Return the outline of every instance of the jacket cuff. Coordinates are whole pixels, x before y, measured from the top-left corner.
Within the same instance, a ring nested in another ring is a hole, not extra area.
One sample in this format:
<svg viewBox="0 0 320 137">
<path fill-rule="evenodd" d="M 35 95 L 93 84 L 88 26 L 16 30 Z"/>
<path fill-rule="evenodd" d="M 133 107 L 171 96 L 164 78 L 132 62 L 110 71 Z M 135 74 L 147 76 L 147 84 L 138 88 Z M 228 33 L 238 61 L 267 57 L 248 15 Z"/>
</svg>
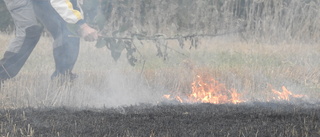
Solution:
<svg viewBox="0 0 320 137">
<path fill-rule="evenodd" d="M 82 18 L 81 20 L 79 20 L 76 24 L 80 26 L 81 25 L 85 24 L 85 22 Z"/>
</svg>

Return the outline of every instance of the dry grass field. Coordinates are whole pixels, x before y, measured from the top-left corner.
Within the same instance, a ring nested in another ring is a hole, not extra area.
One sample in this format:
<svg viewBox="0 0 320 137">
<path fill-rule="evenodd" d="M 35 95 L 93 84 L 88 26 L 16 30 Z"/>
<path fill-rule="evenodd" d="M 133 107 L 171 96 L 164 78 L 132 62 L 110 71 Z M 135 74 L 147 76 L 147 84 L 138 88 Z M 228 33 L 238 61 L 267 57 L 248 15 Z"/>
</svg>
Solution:
<svg viewBox="0 0 320 137">
<path fill-rule="evenodd" d="M 20 72 L 17 76 L 1 84 L 0 95 L 0 137 L 18 136 L 35 137 L 104 136 L 147 136 L 151 137 L 176 136 L 227 136 L 263 136 L 278 137 L 282 136 L 299 137 L 320 136 L 320 27 L 319 0 L 169 0 L 137 0 L 133 1 L 123 0 L 101 0 L 85 0 L 86 20 L 100 29 L 106 42 L 115 41 L 125 37 L 128 41 L 123 42 L 132 42 L 137 49 L 134 55 L 138 60 L 134 67 L 128 63 L 125 49 L 117 62 L 113 60 L 110 50 L 106 47 L 98 48 L 95 42 L 82 41 L 79 57 L 73 72 L 80 75 L 74 82 L 62 83 L 49 79 L 54 70 L 52 47 L 53 39 L 44 35 Z M 13 35 L 4 33 L 13 31 L 8 24 L 12 23 L 2 0 L 0 11 L 1 16 L 0 25 L 0 57 L 4 53 L 9 42 Z M 159 50 L 164 53 L 165 57 L 158 57 Z M 95 18 L 89 17 L 99 10 Z M 140 41 L 135 37 L 147 38 Z M 181 40 L 186 42 L 181 45 Z"/>
<path fill-rule="evenodd" d="M 184 49 L 180 48 L 177 41 L 169 41 L 168 57 L 166 61 L 156 56 L 156 49 L 152 41 L 142 41 L 143 45 L 136 45 L 141 55 L 136 55 L 140 60 L 135 67 L 130 66 L 126 59 L 125 52 L 116 63 L 112 58 L 110 52 L 107 48 L 96 48 L 94 43 L 82 41 L 80 54 L 74 71 L 80 77 L 72 83 L 60 84 L 49 79 L 54 69 L 52 54 L 51 38 L 42 37 L 39 43 L 18 76 L 5 82 L 1 87 L 0 98 L 0 119 L 1 123 L 0 132 L 1 136 L 316 136 L 320 136 L 319 121 L 319 90 L 320 64 L 318 60 L 320 56 L 320 49 L 319 44 L 290 43 L 267 44 L 254 41 L 246 41 L 234 35 L 206 38 L 202 38 L 197 49 L 188 49 L 188 44 Z M 213 78 L 221 83 L 228 89 L 235 89 L 246 102 L 238 104 L 212 104 L 190 103 L 182 104 L 174 100 L 166 100 L 162 95 L 189 95 L 192 91 L 192 83 L 198 76 Z M 274 102 L 269 100 L 273 89 L 282 92 L 282 85 L 294 94 L 305 95 L 301 98 L 294 98 L 289 101 L 285 100 Z M 2 55 L 11 37 L 5 34 L 1 34 L 0 41 L 3 45 L 0 50 Z"/>
<path fill-rule="evenodd" d="M 58 86 L 56 82 L 50 80 L 50 76 L 54 69 L 52 54 L 51 39 L 47 37 L 43 37 L 21 71 L 18 76 L 10 80 L 6 81 L 1 90 L 1 107 L 6 108 L 56 106 L 69 106 L 73 107 L 88 106 L 109 106 L 128 105 L 140 103 L 155 103 L 159 102 L 164 94 L 180 93 L 185 94 L 191 94 L 191 84 L 197 75 L 207 75 L 224 84 L 229 89 L 235 89 L 240 93 L 244 95 L 243 98 L 253 101 L 264 99 L 265 95 L 273 89 L 281 91 L 281 87 L 284 86 L 293 93 L 306 95 L 306 100 L 313 102 L 318 100 L 319 96 L 319 79 L 320 75 L 319 66 L 320 49 L 318 44 L 313 45 L 309 44 L 295 43 L 266 44 L 255 42 L 246 42 L 234 36 L 232 37 L 225 37 L 203 38 L 200 45 L 197 49 L 179 48 L 177 41 L 170 41 L 168 46 L 175 50 L 168 50 L 169 59 L 164 61 L 156 56 L 156 49 L 152 42 L 143 41 L 144 44 L 137 47 L 139 51 L 144 57 L 138 56 L 142 61 L 137 63 L 135 67 L 130 66 L 125 57 L 125 50 L 119 61 L 115 62 L 110 55 L 110 51 L 106 48 L 99 48 L 94 47 L 95 43 L 86 42 L 82 42 L 80 55 L 74 70 L 80 77 L 73 83 L 68 83 L 63 86 Z M 6 46 L 11 37 L 2 33 L 0 41 Z M 2 54 L 5 49 L 5 46 L 1 46 Z"/>
</svg>

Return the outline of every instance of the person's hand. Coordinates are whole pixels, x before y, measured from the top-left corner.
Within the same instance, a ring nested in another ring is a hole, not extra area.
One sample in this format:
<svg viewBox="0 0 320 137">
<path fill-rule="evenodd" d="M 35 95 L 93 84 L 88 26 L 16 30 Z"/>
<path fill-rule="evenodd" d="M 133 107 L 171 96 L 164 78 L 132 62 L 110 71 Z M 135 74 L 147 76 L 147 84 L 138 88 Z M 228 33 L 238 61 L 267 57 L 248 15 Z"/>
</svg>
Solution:
<svg viewBox="0 0 320 137">
<path fill-rule="evenodd" d="M 98 39 L 98 34 L 97 30 L 96 30 L 92 28 L 88 25 L 85 23 L 86 24 L 82 24 L 80 27 L 81 31 L 81 36 L 87 41 L 94 41 Z"/>
</svg>

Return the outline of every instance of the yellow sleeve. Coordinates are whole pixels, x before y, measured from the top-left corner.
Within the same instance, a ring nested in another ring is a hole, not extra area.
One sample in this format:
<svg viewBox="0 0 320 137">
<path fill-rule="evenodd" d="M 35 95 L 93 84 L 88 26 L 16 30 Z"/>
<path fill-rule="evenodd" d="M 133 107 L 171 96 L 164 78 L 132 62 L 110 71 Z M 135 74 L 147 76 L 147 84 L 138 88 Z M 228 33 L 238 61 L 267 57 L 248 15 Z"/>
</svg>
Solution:
<svg viewBox="0 0 320 137">
<path fill-rule="evenodd" d="M 74 5 L 69 1 L 71 0 L 50 0 L 50 2 L 52 6 L 63 19 L 67 22 L 71 24 L 75 24 L 79 21 L 83 19 L 83 14 L 82 16 L 81 10 L 77 10 L 72 7 L 77 6 L 79 5 Z"/>
</svg>

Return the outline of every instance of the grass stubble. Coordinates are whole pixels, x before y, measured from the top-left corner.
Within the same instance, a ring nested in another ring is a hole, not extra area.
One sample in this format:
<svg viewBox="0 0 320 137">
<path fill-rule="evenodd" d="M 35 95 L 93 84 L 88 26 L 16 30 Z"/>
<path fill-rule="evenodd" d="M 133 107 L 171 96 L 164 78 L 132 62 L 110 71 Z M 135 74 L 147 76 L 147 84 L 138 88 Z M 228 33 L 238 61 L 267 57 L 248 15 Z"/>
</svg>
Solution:
<svg viewBox="0 0 320 137">
<path fill-rule="evenodd" d="M 29 123 L 25 128 L 16 128 L 10 117 L 10 110 L 20 108 L 37 108 L 68 107 L 85 108 L 114 107 L 136 105 L 140 103 L 147 103 L 156 104 L 162 101 L 162 95 L 170 93 L 170 94 L 179 93 L 187 94 L 191 92 L 190 84 L 196 75 L 209 75 L 224 84 L 229 88 L 234 88 L 239 92 L 245 95 L 245 98 L 252 101 L 257 101 L 261 100 L 273 89 L 281 90 L 281 86 L 285 86 L 291 91 L 297 94 L 304 94 L 308 96 L 303 100 L 312 103 L 317 102 L 319 98 L 319 69 L 320 62 L 318 62 L 320 50 L 318 45 L 304 44 L 265 44 L 254 42 L 242 41 L 236 38 L 232 39 L 225 37 L 219 37 L 207 39 L 203 38 L 200 46 L 196 49 L 180 49 L 177 42 L 173 41 L 169 41 L 169 46 L 176 51 L 168 50 L 169 58 L 166 62 L 155 56 L 156 50 L 152 43 L 146 41 L 137 49 L 141 52 L 146 63 L 138 63 L 135 67 L 131 67 L 123 56 L 118 62 L 112 60 L 109 50 L 105 48 L 98 49 L 94 47 L 94 43 L 86 42 L 82 42 L 79 58 L 74 70 L 80 77 L 72 83 L 67 83 L 61 86 L 55 81 L 49 80 L 54 67 L 52 55 L 51 39 L 43 37 L 17 77 L 7 81 L 2 86 L 0 96 L 1 100 L 0 104 L 2 109 L 8 112 L 3 117 L 7 118 L 6 122 L 2 122 L 0 132 L 5 136 L 18 135 L 29 136 L 33 136 L 35 131 Z M 293 130 L 286 130 L 282 134 L 299 135 L 295 126 L 290 126 Z M 1 42 L 5 45 L 9 42 L 10 36 L 1 35 Z M 239 131 L 239 135 L 251 131 L 249 126 L 248 131 L 244 130 Z M 2 46 L 2 52 L 6 49 Z M 22 112 L 21 117 L 25 116 Z"/>
</svg>

